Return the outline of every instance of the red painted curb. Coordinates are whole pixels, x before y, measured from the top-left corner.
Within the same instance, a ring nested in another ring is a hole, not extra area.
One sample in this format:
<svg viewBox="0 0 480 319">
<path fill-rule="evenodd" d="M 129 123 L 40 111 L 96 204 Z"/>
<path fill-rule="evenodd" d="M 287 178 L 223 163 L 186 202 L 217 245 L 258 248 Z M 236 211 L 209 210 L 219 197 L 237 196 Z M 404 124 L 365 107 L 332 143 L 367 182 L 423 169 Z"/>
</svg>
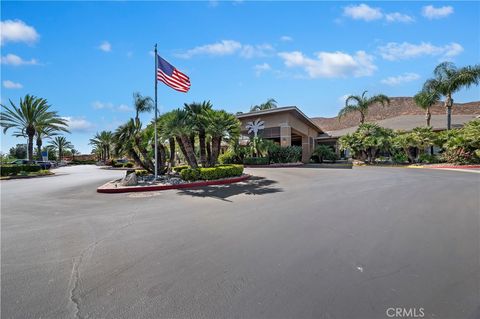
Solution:
<svg viewBox="0 0 480 319">
<path fill-rule="evenodd" d="M 463 169 L 476 168 L 480 168 L 480 165 L 440 165 L 442 166 L 438 166 L 424 167 L 427 168 L 446 168 Z"/>
<path fill-rule="evenodd" d="M 208 181 L 204 181 L 196 182 L 174 185 L 162 185 L 156 186 L 134 187 L 112 188 L 97 188 L 97 193 L 118 193 L 135 192 L 154 191 L 158 191 L 176 189 L 192 188 L 213 185 L 221 185 L 235 183 L 243 181 L 249 179 L 252 175 L 246 175 L 238 177 L 229 179 Z"/>
</svg>

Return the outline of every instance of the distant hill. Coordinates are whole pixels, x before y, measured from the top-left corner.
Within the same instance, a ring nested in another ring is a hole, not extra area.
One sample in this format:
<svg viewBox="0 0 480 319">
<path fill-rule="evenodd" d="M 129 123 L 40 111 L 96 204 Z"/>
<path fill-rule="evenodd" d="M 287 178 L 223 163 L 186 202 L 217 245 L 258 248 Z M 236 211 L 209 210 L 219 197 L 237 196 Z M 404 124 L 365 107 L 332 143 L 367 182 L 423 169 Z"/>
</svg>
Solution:
<svg viewBox="0 0 480 319">
<path fill-rule="evenodd" d="M 424 111 L 416 105 L 412 97 L 391 97 L 390 106 L 382 107 L 379 103 L 370 107 L 365 121 L 376 121 L 404 115 L 425 115 Z M 337 117 L 330 118 L 318 117 L 311 118 L 313 122 L 325 131 L 330 131 L 342 129 L 358 125 L 360 117 L 357 113 L 351 113 L 344 117 L 339 121 Z M 464 103 L 454 103 L 452 110 L 453 116 L 462 114 L 463 115 L 480 115 L 480 101 Z M 446 114 L 446 110 L 442 103 L 440 103 L 431 108 L 431 113 L 434 115 Z"/>
</svg>

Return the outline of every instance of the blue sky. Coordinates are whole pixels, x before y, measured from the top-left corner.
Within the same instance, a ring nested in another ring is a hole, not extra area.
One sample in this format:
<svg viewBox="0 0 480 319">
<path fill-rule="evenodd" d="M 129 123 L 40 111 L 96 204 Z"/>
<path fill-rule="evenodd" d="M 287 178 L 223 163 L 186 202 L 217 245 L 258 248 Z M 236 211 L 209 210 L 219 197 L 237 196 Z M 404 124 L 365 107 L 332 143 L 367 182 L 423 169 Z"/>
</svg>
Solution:
<svg viewBox="0 0 480 319">
<path fill-rule="evenodd" d="M 309 116 L 334 116 L 342 106 L 342 96 L 367 90 L 372 94 L 382 93 L 392 96 L 413 96 L 440 61 L 449 60 L 460 66 L 479 63 L 480 4 L 476 2 L 253 2 L 246 1 L 164 2 L 1 2 L 2 35 L 1 96 L 2 105 L 10 99 L 15 102 L 27 93 L 47 98 L 53 108 L 70 121 L 72 132 L 68 137 L 81 152 L 90 153 L 88 139 L 97 131 L 114 129 L 134 114 L 132 107 L 132 93 L 138 91 L 144 95 L 153 96 L 154 61 L 151 53 L 154 44 L 158 43 L 160 55 L 191 78 L 192 88 L 187 94 L 179 93 L 159 83 L 160 113 L 182 106 L 185 102 L 211 100 L 215 107 L 234 112 L 248 110 L 251 105 L 260 103 L 272 97 L 281 105 L 297 105 Z M 479 87 L 459 92 L 454 97 L 457 102 L 480 100 Z M 5 152 L 23 139 L 13 138 L 8 131 L 2 138 L 1 150 Z M 145 123 L 151 119 L 152 113 L 142 116 Z"/>
</svg>

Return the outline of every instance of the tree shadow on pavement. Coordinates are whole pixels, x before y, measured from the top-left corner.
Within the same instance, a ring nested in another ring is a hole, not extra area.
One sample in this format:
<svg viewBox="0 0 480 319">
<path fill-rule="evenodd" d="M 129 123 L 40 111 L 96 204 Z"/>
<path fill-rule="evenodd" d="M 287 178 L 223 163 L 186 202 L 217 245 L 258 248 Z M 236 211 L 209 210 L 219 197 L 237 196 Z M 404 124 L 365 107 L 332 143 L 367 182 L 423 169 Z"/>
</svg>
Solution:
<svg viewBox="0 0 480 319">
<path fill-rule="evenodd" d="M 224 185 L 215 185 L 192 189 L 185 189 L 179 190 L 178 194 L 183 195 L 188 195 L 198 197 L 209 197 L 227 201 L 229 197 L 241 194 L 250 195 L 262 195 L 280 192 L 282 193 L 283 189 L 273 186 L 279 182 L 261 177 L 253 176 L 244 182 L 242 182 Z"/>
</svg>

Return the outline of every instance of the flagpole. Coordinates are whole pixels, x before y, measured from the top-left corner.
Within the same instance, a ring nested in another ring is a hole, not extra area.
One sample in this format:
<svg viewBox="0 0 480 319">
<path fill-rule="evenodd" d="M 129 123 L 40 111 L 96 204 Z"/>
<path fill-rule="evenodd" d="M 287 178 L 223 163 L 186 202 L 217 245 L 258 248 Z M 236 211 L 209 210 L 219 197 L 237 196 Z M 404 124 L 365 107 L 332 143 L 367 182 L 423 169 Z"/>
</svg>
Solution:
<svg viewBox="0 0 480 319">
<path fill-rule="evenodd" d="M 158 154 L 157 149 L 158 149 L 157 142 L 157 119 L 158 115 L 157 106 L 157 68 L 158 70 L 157 61 L 158 61 L 157 56 L 157 44 L 155 44 L 154 54 L 155 62 L 155 78 L 154 76 L 155 82 L 155 96 L 154 101 L 155 105 L 154 126 L 154 137 L 155 141 L 154 145 L 155 167 L 154 178 L 155 176 L 155 181 L 157 180 L 158 164 L 158 157 L 157 159 Z"/>
</svg>

